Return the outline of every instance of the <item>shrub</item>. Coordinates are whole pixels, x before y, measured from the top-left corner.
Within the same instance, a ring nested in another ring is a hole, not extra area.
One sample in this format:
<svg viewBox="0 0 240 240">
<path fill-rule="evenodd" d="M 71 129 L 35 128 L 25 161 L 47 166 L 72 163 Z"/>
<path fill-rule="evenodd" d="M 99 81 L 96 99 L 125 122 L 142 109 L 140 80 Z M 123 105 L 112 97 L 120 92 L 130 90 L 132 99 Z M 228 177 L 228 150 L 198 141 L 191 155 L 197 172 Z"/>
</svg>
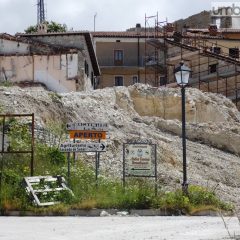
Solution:
<svg viewBox="0 0 240 240">
<path fill-rule="evenodd" d="M 188 193 L 189 199 L 191 204 L 195 206 L 198 205 L 216 205 L 216 207 L 219 203 L 219 200 L 215 194 L 214 192 L 210 191 L 207 189 L 200 186 L 190 186 L 189 189 L 189 195 Z"/>
<path fill-rule="evenodd" d="M 181 190 L 177 190 L 176 192 L 167 192 L 163 194 L 160 198 L 159 203 L 159 207 L 163 209 L 169 209 L 177 211 L 178 210 L 183 210 L 188 212 L 190 208 L 190 202 L 188 197 L 184 195 L 183 195 Z"/>
<path fill-rule="evenodd" d="M 49 148 L 47 152 L 47 156 L 52 164 L 59 165 L 61 165 L 65 163 L 65 157 L 63 153 L 58 150 L 60 149 L 56 148 Z"/>
</svg>

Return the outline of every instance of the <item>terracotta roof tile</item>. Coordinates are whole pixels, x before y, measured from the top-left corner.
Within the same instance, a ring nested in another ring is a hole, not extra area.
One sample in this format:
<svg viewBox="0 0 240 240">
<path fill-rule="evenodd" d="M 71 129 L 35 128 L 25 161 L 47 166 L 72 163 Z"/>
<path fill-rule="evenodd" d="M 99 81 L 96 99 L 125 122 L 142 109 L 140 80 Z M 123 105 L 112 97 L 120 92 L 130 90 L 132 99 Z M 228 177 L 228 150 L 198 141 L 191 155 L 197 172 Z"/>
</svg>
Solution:
<svg viewBox="0 0 240 240">
<path fill-rule="evenodd" d="M 122 31 L 124 32 L 116 31 L 101 31 L 97 32 L 91 32 L 92 36 L 95 37 L 117 37 L 134 38 L 141 37 L 146 38 L 144 37 L 149 37 L 153 38 L 157 36 L 156 35 L 154 32 L 142 32 L 138 33 L 133 31 Z M 158 35 L 159 37 L 163 37 L 164 36 L 162 32 L 161 34 L 159 31 Z"/>
</svg>

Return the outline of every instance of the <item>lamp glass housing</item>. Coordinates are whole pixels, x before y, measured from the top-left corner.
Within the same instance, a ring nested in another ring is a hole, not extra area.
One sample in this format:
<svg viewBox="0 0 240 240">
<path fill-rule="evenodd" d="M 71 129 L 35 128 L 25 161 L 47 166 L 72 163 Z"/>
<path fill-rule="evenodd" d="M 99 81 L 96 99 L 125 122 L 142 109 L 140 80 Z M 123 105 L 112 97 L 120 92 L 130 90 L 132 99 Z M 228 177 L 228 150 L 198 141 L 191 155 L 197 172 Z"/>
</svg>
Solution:
<svg viewBox="0 0 240 240">
<path fill-rule="evenodd" d="M 176 67 L 175 74 L 176 80 L 178 85 L 183 86 L 187 85 L 189 81 L 190 72 L 191 72 L 190 68 L 188 68 L 188 67 L 184 65 L 180 65 L 177 69 Z"/>
</svg>

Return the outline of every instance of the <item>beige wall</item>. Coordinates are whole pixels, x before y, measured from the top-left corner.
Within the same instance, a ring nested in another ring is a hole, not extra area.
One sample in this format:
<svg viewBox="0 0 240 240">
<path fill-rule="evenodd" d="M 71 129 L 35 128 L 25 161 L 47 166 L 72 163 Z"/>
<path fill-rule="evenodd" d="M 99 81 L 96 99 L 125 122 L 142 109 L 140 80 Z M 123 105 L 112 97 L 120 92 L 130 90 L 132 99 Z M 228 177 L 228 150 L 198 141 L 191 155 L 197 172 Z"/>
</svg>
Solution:
<svg viewBox="0 0 240 240">
<path fill-rule="evenodd" d="M 70 56 L 66 55 L 56 55 L 54 56 L 34 56 L 34 82 L 40 82 L 45 84 L 48 88 L 49 89 L 58 92 L 63 92 L 76 91 L 76 88 L 75 79 L 69 80 L 69 68 L 71 69 L 72 73 L 75 71 L 77 77 L 77 60 L 75 55 L 69 65 L 67 61 L 63 61 L 63 59 L 68 59 L 69 61 Z M 71 63 L 75 60 L 75 64 Z M 74 64 L 75 65 L 75 69 L 73 69 Z"/>
<path fill-rule="evenodd" d="M 90 89 L 91 87 L 91 77 L 92 73 L 94 73 L 92 62 L 89 53 L 89 49 L 86 40 L 85 36 L 80 34 L 75 34 L 71 35 L 72 34 L 66 34 L 54 36 L 55 35 L 42 35 L 29 37 L 34 40 L 53 45 L 68 47 L 77 48 L 75 49 L 80 49 L 78 57 L 78 70 L 81 76 L 80 82 L 83 82 L 83 76 L 84 78 L 84 83 L 85 87 L 84 88 Z M 89 69 L 89 76 L 85 76 L 84 73 L 85 61 L 87 62 Z M 83 90 L 85 89 L 79 88 L 79 90 Z"/>
<path fill-rule="evenodd" d="M 12 40 L 0 39 L 0 53 L 5 54 L 17 54 L 15 53 L 21 54 L 25 54 L 29 53 L 29 44 L 15 41 L 16 40 Z"/>
<path fill-rule="evenodd" d="M 155 73 L 154 69 L 149 67 L 145 77 L 145 60 L 146 56 L 153 57 L 155 56 L 155 48 L 149 44 L 145 44 L 145 39 L 140 37 L 138 38 L 137 36 L 133 38 L 115 37 L 104 37 L 106 38 L 95 37 L 94 40 L 96 51 L 97 56 L 101 71 L 100 83 L 98 86 L 98 88 L 110 87 L 115 86 L 115 76 L 123 76 L 123 85 L 128 86 L 133 84 L 133 76 L 140 76 L 140 83 L 147 83 L 153 86 L 156 86 Z M 123 50 L 123 63 L 119 66 L 115 65 L 114 58 L 114 50 Z M 156 73 L 159 79 L 160 77 L 160 73 Z"/>
<path fill-rule="evenodd" d="M 46 85 L 48 89 L 53 91 L 60 92 L 69 92 L 79 90 L 87 90 L 91 88 L 90 80 L 82 70 L 79 73 L 79 67 L 78 62 L 79 58 L 78 53 L 73 54 L 68 54 L 45 56 L 47 55 L 20 56 L 0 56 L 0 81 L 8 81 L 16 83 L 28 81 L 29 82 L 40 82 Z"/>
<path fill-rule="evenodd" d="M 136 42 L 106 42 L 108 43 L 102 42 L 97 42 L 96 45 L 96 52 L 98 60 L 100 67 L 103 66 L 114 66 L 114 50 L 123 50 L 123 66 L 138 66 L 138 43 L 136 39 Z M 140 66 L 144 66 L 144 43 L 140 43 L 139 46 L 139 60 Z"/>
<path fill-rule="evenodd" d="M 0 81 L 11 80 L 9 81 L 15 82 L 28 81 L 32 81 L 33 79 L 33 56 L 0 56 Z"/>
</svg>

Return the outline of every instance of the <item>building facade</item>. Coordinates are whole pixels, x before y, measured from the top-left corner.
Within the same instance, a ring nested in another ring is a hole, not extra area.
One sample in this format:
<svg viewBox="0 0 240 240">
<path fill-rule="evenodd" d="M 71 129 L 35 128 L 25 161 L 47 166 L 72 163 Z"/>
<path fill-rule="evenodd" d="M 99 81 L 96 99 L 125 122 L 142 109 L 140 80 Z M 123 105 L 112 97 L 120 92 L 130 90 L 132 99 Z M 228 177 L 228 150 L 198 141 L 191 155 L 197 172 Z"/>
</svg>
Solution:
<svg viewBox="0 0 240 240">
<path fill-rule="evenodd" d="M 98 88 L 118 86 L 128 86 L 137 83 L 144 83 L 152 85 L 160 84 L 161 77 L 164 77 L 164 73 L 159 66 L 161 63 L 161 59 L 157 59 L 156 56 L 159 56 L 160 50 L 156 54 L 156 49 L 148 43 L 148 36 L 144 32 L 137 31 L 125 32 L 94 32 L 92 33 L 97 56 L 101 71 L 101 75 L 98 84 Z"/>
<path fill-rule="evenodd" d="M 31 67 L 34 68 L 32 77 L 33 81 L 38 81 L 46 85 L 51 90 L 59 92 L 84 91 L 95 88 L 96 84 L 96 78 L 100 75 L 100 71 L 94 49 L 91 36 L 89 32 L 70 32 L 66 33 L 49 33 L 27 34 L 22 34 L 18 35 L 18 38 L 30 43 L 29 50 L 32 56 Z"/>
</svg>

